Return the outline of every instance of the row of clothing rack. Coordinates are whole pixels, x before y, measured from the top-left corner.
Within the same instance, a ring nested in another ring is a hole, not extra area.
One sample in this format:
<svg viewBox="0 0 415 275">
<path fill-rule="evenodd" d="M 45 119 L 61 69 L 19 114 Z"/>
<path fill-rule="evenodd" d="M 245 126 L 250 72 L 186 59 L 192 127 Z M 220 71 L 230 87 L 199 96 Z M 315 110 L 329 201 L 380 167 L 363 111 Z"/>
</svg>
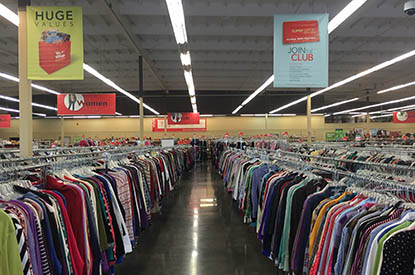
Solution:
<svg viewBox="0 0 415 275">
<path fill-rule="evenodd" d="M 243 214 L 243 221 L 256 228 L 257 237 L 262 242 L 262 253 L 269 258 L 281 271 L 299 274 L 413 274 L 415 255 L 415 247 L 411 247 L 415 239 L 415 187 L 412 182 L 413 168 L 409 166 L 371 162 L 323 156 L 320 157 L 301 152 L 293 152 L 282 150 L 262 150 L 257 148 L 237 149 L 226 146 L 219 153 L 219 160 L 212 160 L 223 177 L 225 186 L 231 194 Z M 356 165 L 354 170 L 345 169 L 338 163 L 346 163 Z"/>
</svg>

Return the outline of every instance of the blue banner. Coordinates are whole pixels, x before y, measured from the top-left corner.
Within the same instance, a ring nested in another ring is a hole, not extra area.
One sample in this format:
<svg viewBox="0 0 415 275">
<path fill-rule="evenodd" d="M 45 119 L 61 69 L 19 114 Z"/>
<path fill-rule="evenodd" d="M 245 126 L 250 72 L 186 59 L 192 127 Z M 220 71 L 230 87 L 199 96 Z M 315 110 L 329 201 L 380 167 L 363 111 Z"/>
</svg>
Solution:
<svg viewBox="0 0 415 275">
<path fill-rule="evenodd" d="M 329 18 L 328 14 L 296 14 L 292 15 L 274 15 L 274 87 L 279 88 L 323 88 L 328 86 L 328 56 L 329 52 L 328 43 L 328 22 Z"/>
</svg>

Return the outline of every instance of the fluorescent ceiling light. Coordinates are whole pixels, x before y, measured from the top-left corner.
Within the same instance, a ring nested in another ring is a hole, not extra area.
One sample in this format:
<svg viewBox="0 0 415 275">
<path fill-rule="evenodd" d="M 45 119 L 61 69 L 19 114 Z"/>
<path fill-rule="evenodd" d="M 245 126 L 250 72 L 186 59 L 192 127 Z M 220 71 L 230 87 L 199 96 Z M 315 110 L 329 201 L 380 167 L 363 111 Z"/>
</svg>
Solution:
<svg viewBox="0 0 415 275">
<path fill-rule="evenodd" d="M 411 109 L 415 108 L 415 104 L 411 104 L 413 105 L 408 105 L 399 107 L 391 108 L 390 109 L 377 111 L 369 112 L 369 114 L 373 114 L 384 113 L 388 111 L 397 111 L 401 110 L 403 111 L 407 109 Z"/>
<path fill-rule="evenodd" d="M 403 99 L 394 100 L 382 103 L 374 104 L 361 107 L 347 110 L 342 111 L 334 113 L 334 115 L 341 114 L 349 113 L 355 111 L 372 108 L 381 106 L 393 104 L 410 100 L 415 100 L 415 96 L 410 96 L 412 97 L 402 98 Z"/>
<path fill-rule="evenodd" d="M 139 118 L 141 116 L 137 115 L 131 115 L 128 117 L 133 118 Z"/>
<path fill-rule="evenodd" d="M 333 31 L 340 25 L 355 12 L 365 3 L 368 1 L 366 0 L 353 0 L 331 20 L 328 25 L 328 32 L 329 34 Z"/>
<path fill-rule="evenodd" d="M 326 109 L 337 106 L 348 103 L 358 100 L 360 98 L 354 98 L 352 99 L 351 99 L 339 102 L 329 105 L 315 109 L 311 110 L 311 112 L 315 112 Z"/>
<path fill-rule="evenodd" d="M 274 79 L 274 75 L 273 75 L 267 79 L 259 88 L 246 99 L 243 101 L 242 106 L 246 105 L 247 104 L 255 97 L 264 90 L 270 85 L 273 83 Z"/>
<path fill-rule="evenodd" d="M 184 12 L 182 2 L 181 0 L 166 0 L 169 15 L 172 25 L 175 37 L 177 44 L 183 44 L 187 43 L 187 34 L 186 30 Z"/>
<path fill-rule="evenodd" d="M 8 112 L 19 113 L 20 113 L 20 111 L 16 109 L 8 108 L 4 107 L 0 107 L 0 110 Z M 44 117 L 46 117 L 46 114 L 40 113 L 33 113 L 33 115 Z"/>
<path fill-rule="evenodd" d="M 122 116 L 122 114 L 118 112 L 116 112 L 114 113 L 118 116 Z"/>
<path fill-rule="evenodd" d="M 361 117 L 361 116 L 365 116 L 368 114 L 366 113 L 362 114 L 357 114 L 352 116 L 352 118 Z"/>
<path fill-rule="evenodd" d="M 0 2 L 0 16 L 4 17 L 6 19 L 15 25 L 18 26 L 19 22 L 19 19 L 17 14 L 12 11 L 2 4 Z"/>
<path fill-rule="evenodd" d="M 203 114 L 201 115 L 199 116 L 201 117 L 213 117 L 213 114 Z"/>
<path fill-rule="evenodd" d="M 103 117 L 101 116 L 94 116 L 90 115 L 92 116 L 87 116 L 88 119 L 99 119 Z"/>
<path fill-rule="evenodd" d="M 60 94 L 60 93 L 51 89 L 35 84 L 32 83 L 31 85 L 32 87 L 33 88 L 47 92 L 53 94 L 57 95 Z M 19 82 L 19 78 L 16 77 L 5 73 L 0 73 L 0 77 L 16 82 Z"/>
<path fill-rule="evenodd" d="M 192 86 L 194 89 L 194 83 L 192 73 L 192 71 L 184 71 L 184 75 L 187 86 L 190 89 Z"/>
<path fill-rule="evenodd" d="M 181 61 L 183 66 L 189 66 L 191 65 L 191 61 L 190 52 L 188 51 L 185 53 L 181 53 L 180 55 Z"/>
<path fill-rule="evenodd" d="M 193 96 L 189 98 L 191 99 L 191 104 L 196 104 L 196 97 Z"/>
<path fill-rule="evenodd" d="M 371 117 L 371 119 L 375 119 L 384 117 L 388 117 L 393 116 L 393 112 L 392 114 L 388 114 L 376 116 Z"/>
<path fill-rule="evenodd" d="M 38 107 L 50 110 L 57 111 L 57 108 L 50 106 L 37 103 L 33 103 L 32 101 L 32 106 Z M 15 99 L 17 98 L 1 95 L 0 94 L 0 99 L 3 99 L 9 101 L 16 102 L 20 102 L 19 99 Z"/>
<path fill-rule="evenodd" d="M 287 104 L 272 111 L 269 113 L 271 114 L 275 113 L 292 106 L 303 101 L 307 100 L 307 96 L 303 97 L 299 99 Z"/>
<path fill-rule="evenodd" d="M 84 63 L 83 66 L 84 70 L 88 72 L 105 83 L 106 84 L 111 87 L 130 98 L 131 99 L 137 103 L 140 104 L 140 103 L 139 99 L 123 89 L 117 85 L 112 81 L 101 74 L 96 70 L 90 66 Z M 145 104 L 143 104 L 143 107 L 154 113 L 158 115 L 160 113 L 156 111 L 152 108 Z"/>
<path fill-rule="evenodd" d="M 231 113 L 233 114 L 235 114 L 244 106 L 240 105 Z"/>
<path fill-rule="evenodd" d="M 332 115 L 330 114 L 325 114 L 324 117 L 328 117 Z"/>
<path fill-rule="evenodd" d="M 377 94 L 380 94 L 388 92 L 397 90 L 405 88 L 411 86 L 415 85 L 415 81 L 413 82 L 412 82 L 404 84 L 399 85 L 383 90 L 377 92 Z"/>
<path fill-rule="evenodd" d="M 195 95 L 195 88 L 194 87 L 190 87 L 188 90 L 189 94 L 190 97 L 194 97 Z"/>
</svg>

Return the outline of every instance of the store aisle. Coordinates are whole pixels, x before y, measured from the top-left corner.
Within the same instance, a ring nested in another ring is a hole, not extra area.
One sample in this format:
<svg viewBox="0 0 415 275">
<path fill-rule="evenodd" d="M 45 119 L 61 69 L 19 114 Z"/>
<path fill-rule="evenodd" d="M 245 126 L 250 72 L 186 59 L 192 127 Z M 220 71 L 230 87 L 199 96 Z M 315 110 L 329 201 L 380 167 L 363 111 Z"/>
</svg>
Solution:
<svg viewBox="0 0 415 275">
<path fill-rule="evenodd" d="M 242 223 L 242 218 L 230 196 L 224 189 L 222 181 L 214 167 L 209 164 L 200 164 L 195 167 L 194 171 L 183 177 L 179 187 L 164 201 L 162 214 L 154 218 L 152 226 L 141 235 L 139 245 L 133 253 L 127 256 L 125 262 L 116 266 L 116 275 L 125 274 L 156 275 L 161 274 L 188 275 L 231 275 L 253 275 L 276 274 L 276 269 L 271 262 L 260 254 L 260 242 L 255 238 L 254 229 Z"/>
</svg>

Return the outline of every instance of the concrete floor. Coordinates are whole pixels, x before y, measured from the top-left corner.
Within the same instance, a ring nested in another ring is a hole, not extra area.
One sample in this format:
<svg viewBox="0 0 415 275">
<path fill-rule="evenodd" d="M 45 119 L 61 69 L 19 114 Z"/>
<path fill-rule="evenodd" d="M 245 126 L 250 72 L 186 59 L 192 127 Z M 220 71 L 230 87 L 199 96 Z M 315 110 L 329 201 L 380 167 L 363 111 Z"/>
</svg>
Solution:
<svg viewBox="0 0 415 275">
<path fill-rule="evenodd" d="M 254 229 L 242 222 L 242 217 L 230 195 L 223 187 L 223 183 L 215 168 L 207 163 L 197 165 L 192 172 L 183 176 L 179 186 L 164 201 L 161 215 L 154 216 L 152 225 L 140 236 L 140 243 L 133 253 L 128 255 L 123 263 L 116 266 L 115 275 L 131 274 L 150 275 L 166 274 L 195 275 L 253 275 L 278 274 L 277 270 L 273 263 L 261 254 L 261 245 L 255 234 Z"/>
</svg>

